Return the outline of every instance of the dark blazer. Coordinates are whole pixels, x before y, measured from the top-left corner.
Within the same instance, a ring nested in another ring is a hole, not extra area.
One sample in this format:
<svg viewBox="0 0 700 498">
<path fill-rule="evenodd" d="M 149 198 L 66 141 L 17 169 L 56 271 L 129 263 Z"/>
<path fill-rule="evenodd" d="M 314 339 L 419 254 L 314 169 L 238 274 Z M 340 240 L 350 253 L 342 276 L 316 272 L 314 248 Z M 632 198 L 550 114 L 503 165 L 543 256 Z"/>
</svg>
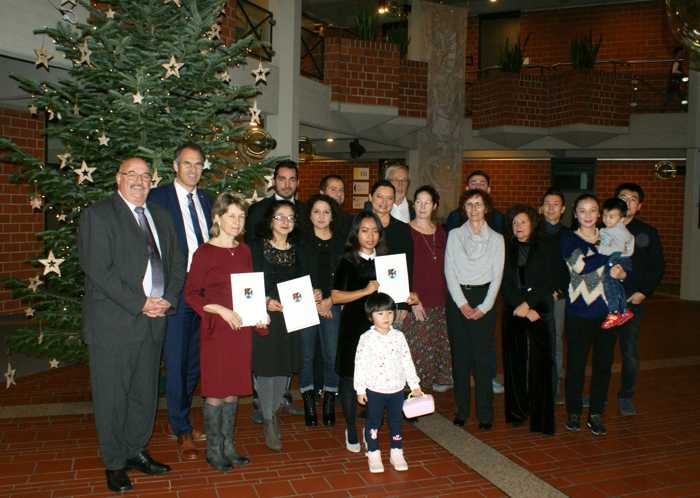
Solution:
<svg viewBox="0 0 700 498">
<path fill-rule="evenodd" d="M 257 237 L 256 231 L 258 226 L 263 220 L 266 210 L 276 201 L 274 193 L 271 196 L 261 200 L 249 207 L 246 215 L 245 228 L 245 242 L 250 246 Z M 300 221 L 306 217 L 306 209 L 304 204 L 297 200 L 295 203 L 295 218 Z"/>
<path fill-rule="evenodd" d="M 635 236 L 635 246 L 632 258 L 632 270 L 623 283 L 627 295 L 629 296 L 635 292 L 640 292 L 649 297 L 660 283 L 663 276 L 665 264 L 661 242 L 657 229 L 635 217 L 626 227 Z"/>
<path fill-rule="evenodd" d="M 150 335 L 154 341 L 162 341 L 166 322 L 164 318 L 148 318 L 141 312 L 146 299 L 142 284 L 148 262 L 148 253 L 141 228 L 124 200 L 116 193 L 84 210 L 81 216 L 78 237 L 80 266 L 85 274 L 85 291 L 82 316 L 83 339 L 88 343 L 116 345 L 142 341 Z M 184 283 L 186 266 L 182 252 L 178 248 L 177 236 L 170 216 L 156 205 L 149 203 L 148 208 L 153 219 L 158 237 L 165 278 L 165 290 L 163 298 L 170 302 L 172 312 L 177 307 L 179 295 Z"/>
<path fill-rule="evenodd" d="M 519 245 L 514 238 L 506 246 L 506 255 L 501 286 L 501 291 L 506 307 L 515 308 L 524 301 L 533 309 L 537 310 L 540 314 L 551 312 L 553 300 L 552 294 L 557 285 L 555 274 L 556 261 L 561 258 L 558 253 L 558 246 L 554 245 L 550 239 L 535 240 L 529 247 L 528 255 L 523 272 L 523 283 L 527 288 L 523 290 L 520 286 L 518 263 Z"/>
<path fill-rule="evenodd" d="M 157 204 L 169 213 L 174 224 L 178 239 L 178 245 L 185 258 L 185 265 L 187 264 L 188 248 L 184 220 L 178 199 L 174 184 L 170 184 L 156 188 L 150 191 L 147 202 Z M 206 225 L 209 229 L 212 223 L 211 214 L 211 210 L 213 202 L 209 194 L 197 188 L 197 195 L 206 219 Z"/>
</svg>

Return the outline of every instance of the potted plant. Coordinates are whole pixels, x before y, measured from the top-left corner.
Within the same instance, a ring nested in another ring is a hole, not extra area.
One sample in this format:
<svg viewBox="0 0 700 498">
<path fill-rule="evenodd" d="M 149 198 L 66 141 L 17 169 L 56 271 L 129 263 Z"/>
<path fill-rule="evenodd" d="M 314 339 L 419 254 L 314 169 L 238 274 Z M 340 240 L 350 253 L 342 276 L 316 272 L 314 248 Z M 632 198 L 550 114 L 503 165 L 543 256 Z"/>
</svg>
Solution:
<svg viewBox="0 0 700 498">
<path fill-rule="evenodd" d="M 360 40 L 373 41 L 375 38 L 378 22 L 374 10 L 370 4 L 367 4 L 360 9 L 355 19 L 355 29 Z"/>
<path fill-rule="evenodd" d="M 529 40 L 529 33 L 521 45 L 519 38 L 511 47 L 510 38 L 506 38 L 505 43 L 500 55 L 499 64 L 503 72 L 519 73 L 523 65 L 524 59 L 524 51 Z"/>
<path fill-rule="evenodd" d="M 588 34 L 572 39 L 570 47 L 571 62 L 574 69 L 581 70 L 592 70 L 597 60 L 598 53 L 602 43 L 602 35 L 600 35 L 597 42 L 593 41 L 592 33 L 590 30 Z"/>
</svg>

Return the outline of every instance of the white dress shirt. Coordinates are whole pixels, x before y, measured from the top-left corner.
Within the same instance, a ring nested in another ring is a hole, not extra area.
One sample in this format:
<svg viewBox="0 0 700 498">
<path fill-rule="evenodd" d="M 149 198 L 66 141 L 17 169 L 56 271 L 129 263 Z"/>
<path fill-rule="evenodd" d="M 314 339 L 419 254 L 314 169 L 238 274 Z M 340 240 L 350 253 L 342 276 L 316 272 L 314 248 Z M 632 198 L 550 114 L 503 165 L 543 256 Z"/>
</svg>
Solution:
<svg viewBox="0 0 700 498">
<path fill-rule="evenodd" d="M 187 271 L 189 271 L 193 255 L 198 247 L 198 243 L 194 228 L 194 223 L 190 214 L 187 194 L 191 193 L 181 186 L 176 179 L 174 183 L 176 193 L 181 213 L 183 219 L 188 249 L 188 254 Z M 192 191 L 193 197 L 193 201 L 198 218 L 200 228 L 205 244 L 209 239 L 209 232 L 206 223 L 206 218 L 197 194 L 196 186 Z"/>
<path fill-rule="evenodd" d="M 356 352 L 354 374 L 354 387 L 358 395 L 366 394 L 367 389 L 377 393 L 390 394 L 402 391 L 407 382 L 411 390 L 418 389 L 420 380 L 417 374 L 405 336 L 401 331 L 392 328 L 385 334 L 378 331 L 373 326 L 360 337 Z"/>
<path fill-rule="evenodd" d="M 405 196 L 400 204 L 393 204 L 391 210 L 391 215 L 397 219 L 405 223 L 410 223 L 410 214 L 409 205 Z"/>
<path fill-rule="evenodd" d="M 150 260 L 147 260 L 147 265 L 142 284 L 145 296 L 151 296 L 152 285 L 151 268 Z M 146 204 L 144 204 L 144 213 L 148 222 L 160 254 L 163 255 L 160 247 L 158 234 L 156 226 Z M 120 196 L 128 206 L 138 225 L 140 227 L 138 216 L 135 210 L 137 206 L 131 203 L 119 192 L 118 193 Z"/>
</svg>

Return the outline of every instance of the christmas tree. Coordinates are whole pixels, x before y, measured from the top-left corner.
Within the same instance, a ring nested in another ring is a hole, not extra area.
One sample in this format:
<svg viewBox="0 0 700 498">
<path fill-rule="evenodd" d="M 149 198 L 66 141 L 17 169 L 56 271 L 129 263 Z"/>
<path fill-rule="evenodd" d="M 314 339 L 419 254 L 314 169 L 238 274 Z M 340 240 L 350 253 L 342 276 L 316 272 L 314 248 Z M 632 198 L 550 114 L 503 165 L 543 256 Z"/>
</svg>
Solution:
<svg viewBox="0 0 700 498">
<path fill-rule="evenodd" d="M 172 177 L 173 150 L 186 141 L 197 141 L 208 154 L 201 186 L 215 193 L 229 191 L 253 194 L 270 165 L 258 153 L 273 143 L 257 128 L 261 116 L 254 99 L 258 90 L 253 86 L 235 86 L 230 82 L 229 69 L 239 67 L 258 42 L 251 36 L 226 45 L 219 39 L 225 0 L 115 0 L 100 2 L 99 8 L 86 1 L 80 2 L 89 13 L 86 23 L 59 22 L 55 27 L 39 29 L 34 33 L 51 37 L 57 49 L 73 62 L 68 79 L 54 83 L 15 78 L 22 89 L 33 96 L 29 109 L 33 115 L 43 111 L 48 115 L 47 138 L 59 139 L 64 150 L 45 164 L 24 152 L 8 140 L 0 137 L 0 148 L 6 152 L 4 160 L 19 165 L 14 180 L 28 183 L 32 194 L 26 209 L 44 210 L 57 226 L 36 235 L 44 242 L 45 252 L 30 263 L 39 270 L 29 281 L 11 280 L 5 284 L 28 305 L 25 314 L 37 325 L 20 329 L 7 341 L 11 351 L 50 358 L 54 367 L 59 362 L 77 362 L 86 359 L 86 350 L 80 338 L 83 279 L 76 250 L 76 234 L 81 210 L 115 191 L 115 174 L 122 159 L 137 154 L 152 165 L 154 185 Z M 49 56 L 43 48 L 35 50 L 37 69 L 48 69 Z M 265 81 L 266 70 L 260 64 L 255 72 L 256 82 Z M 255 162 L 240 146 L 246 142 Z"/>
</svg>

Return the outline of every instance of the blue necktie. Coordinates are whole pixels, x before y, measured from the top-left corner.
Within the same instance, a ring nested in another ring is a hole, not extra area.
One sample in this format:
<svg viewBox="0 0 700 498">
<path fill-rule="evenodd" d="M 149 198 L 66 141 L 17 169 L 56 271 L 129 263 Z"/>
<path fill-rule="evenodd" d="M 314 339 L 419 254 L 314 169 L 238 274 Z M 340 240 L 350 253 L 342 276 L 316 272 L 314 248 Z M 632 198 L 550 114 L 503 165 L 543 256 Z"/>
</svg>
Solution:
<svg viewBox="0 0 700 498">
<path fill-rule="evenodd" d="M 139 224 L 144 234 L 148 250 L 149 261 L 151 266 L 151 278 L 152 284 L 150 297 L 162 297 L 164 293 L 164 273 L 162 261 L 156 242 L 144 211 L 144 207 L 136 207 L 135 210 L 137 214 Z"/>
<path fill-rule="evenodd" d="M 204 239 L 199 222 L 199 220 L 194 202 L 192 193 L 187 193 L 188 202 L 188 206 L 190 214 L 191 219 L 197 240 L 198 246 L 204 243 Z"/>
</svg>

